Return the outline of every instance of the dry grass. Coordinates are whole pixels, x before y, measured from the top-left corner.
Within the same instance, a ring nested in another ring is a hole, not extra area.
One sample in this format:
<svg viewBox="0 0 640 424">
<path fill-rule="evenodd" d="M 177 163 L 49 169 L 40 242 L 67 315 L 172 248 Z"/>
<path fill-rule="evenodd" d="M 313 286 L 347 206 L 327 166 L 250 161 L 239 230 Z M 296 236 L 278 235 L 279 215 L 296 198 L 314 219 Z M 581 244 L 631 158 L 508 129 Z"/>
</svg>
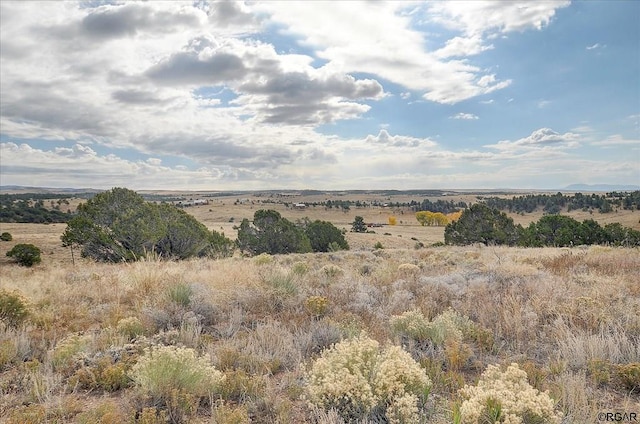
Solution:
<svg viewBox="0 0 640 424">
<path fill-rule="evenodd" d="M 190 422 L 340 422 L 331 411 L 313 411 L 299 398 L 304 391 L 303 373 L 323 349 L 343 338 L 364 332 L 380 342 L 402 343 L 427 371 L 435 386 L 424 409 L 425 422 L 449 423 L 459 387 L 474 383 L 488 364 L 518 362 L 528 373 L 531 384 L 541 390 L 549 390 L 569 423 L 595 422 L 599 411 L 640 412 L 640 393 L 620 386 L 614 377 L 616 367 L 640 361 L 640 250 L 596 247 L 581 249 L 523 249 L 500 247 L 447 247 L 414 249 L 409 225 L 384 228 L 407 232 L 403 237 L 374 234 L 349 234 L 354 250 L 334 253 L 176 262 L 144 261 L 132 264 L 100 264 L 78 261 L 74 267 L 57 240 L 63 227 L 12 225 L 13 240 L 51 246 L 53 255 L 43 255 L 43 263 L 29 270 L 0 259 L 0 289 L 17 290 L 27 301 L 29 313 L 25 326 L 16 329 L 0 328 L 0 415 L 10 422 L 134 422 L 135 415 L 153 423 L 163 414 L 138 396 L 134 386 L 118 380 L 148 346 L 174 344 L 189 346 L 205 356 L 230 379 L 217 398 L 197 409 Z M 450 308 L 474 322 L 475 330 L 456 343 L 437 346 L 399 338 L 392 331 L 389 318 L 415 308 L 430 320 Z M 402 248 L 372 250 L 375 241 Z M 9 244 L 2 243 L 0 256 Z"/>
</svg>

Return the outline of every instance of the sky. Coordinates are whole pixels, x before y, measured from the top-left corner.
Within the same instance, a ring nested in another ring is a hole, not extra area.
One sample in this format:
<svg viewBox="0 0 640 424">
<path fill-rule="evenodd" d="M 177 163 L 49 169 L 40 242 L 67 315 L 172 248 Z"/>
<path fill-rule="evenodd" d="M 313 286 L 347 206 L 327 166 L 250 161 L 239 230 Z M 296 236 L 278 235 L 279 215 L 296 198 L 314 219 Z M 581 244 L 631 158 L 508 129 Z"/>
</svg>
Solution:
<svg viewBox="0 0 640 424">
<path fill-rule="evenodd" d="M 2 1 L 0 7 L 0 185 L 89 188 L 127 187 L 135 190 L 388 189 L 557 189 L 572 184 L 640 184 L 640 1 L 282 1 L 156 1 L 134 2 L 80 1 Z"/>
</svg>

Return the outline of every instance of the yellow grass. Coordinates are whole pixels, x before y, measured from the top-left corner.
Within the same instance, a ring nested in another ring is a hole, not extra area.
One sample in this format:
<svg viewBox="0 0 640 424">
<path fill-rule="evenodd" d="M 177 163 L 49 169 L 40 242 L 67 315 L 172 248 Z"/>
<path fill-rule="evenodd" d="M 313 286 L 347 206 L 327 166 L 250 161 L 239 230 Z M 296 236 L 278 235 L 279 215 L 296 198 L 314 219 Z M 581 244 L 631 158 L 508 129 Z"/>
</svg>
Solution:
<svg viewBox="0 0 640 424">
<path fill-rule="evenodd" d="M 133 362 L 140 353 L 134 346 L 179 343 L 210 356 L 211 363 L 235 379 L 244 378 L 245 384 L 264 384 L 260 397 L 243 395 L 238 386 L 225 388 L 219 409 L 201 406 L 189 422 L 214 422 L 212 416 L 222 417 L 234 410 L 243 410 L 264 422 L 309 422 L 325 413 L 310 410 L 299 396 L 303 393 L 302 372 L 324 348 L 344 337 L 363 331 L 383 343 L 402 343 L 390 329 L 390 317 L 415 308 L 431 319 L 450 307 L 471 319 L 480 332 L 458 346 L 466 352 L 453 358 L 451 350 L 405 343 L 405 347 L 428 371 L 435 384 L 428 409 L 423 410 L 427 422 L 451 422 L 450 407 L 464 381 L 472 385 L 488 364 L 521 363 L 540 390 L 549 390 L 570 423 L 596 422 L 598 411 L 640 412 L 639 392 L 623 389 L 616 378 L 617 366 L 640 361 L 640 250 L 594 247 L 582 249 L 524 249 L 501 247 L 443 247 L 416 249 L 355 250 L 335 253 L 276 256 L 269 259 L 241 258 L 171 262 L 144 261 L 132 264 L 70 263 L 62 257 L 44 255 L 43 263 L 31 269 L 4 262 L 0 265 L 0 288 L 21 293 L 28 301 L 31 316 L 19 330 L 1 329 L 2 362 L 0 416 L 11 416 L 14 422 L 45 414 L 32 422 L 75 422 L 85 416 L 100 416 L 105 400 L 102 386 L 72 386 L 86 369 L 95 371 L 95 357 L 130 348 Z M 140 408 L 149 407 L 133 385 L 118 390 L 110 401 L 122 420 L 130 420 Z M 57 347 L 75 333 L 87 338 L 63 367 L 52 362 Z M 145 336 L 132 344 L 116 331 L 119 321 L 134 316 L 143 324 Z M 192 287 L 190 303 L 181 306 L 171 299 L 170 289 L 180 284 Z M 309 309 L 307 300 L 316 296 L 327 300 L 321 316 Z M 15 233 L 16 239 L 38 239 L 28 232 Z"/>
</svg>

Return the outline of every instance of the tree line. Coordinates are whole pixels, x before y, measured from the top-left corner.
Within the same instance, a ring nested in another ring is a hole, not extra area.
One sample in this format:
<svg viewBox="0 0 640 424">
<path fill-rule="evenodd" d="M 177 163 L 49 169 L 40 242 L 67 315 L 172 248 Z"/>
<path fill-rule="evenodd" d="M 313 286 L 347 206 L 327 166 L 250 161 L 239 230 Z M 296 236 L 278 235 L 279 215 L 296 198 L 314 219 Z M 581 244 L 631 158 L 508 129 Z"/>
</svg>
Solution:
<svg viewBox="0 0 640 424">
<path fill-rule="evenodd" d="M 71 218 L 72 214 L 71 209 L 63 210 L 69 204 L 68 198 L 58 197 L 57 201 L 51 200 L 51 204 L 49 208 L 45 207 L 44 199 L 40 198 L 26 197 L 26 195 L 14 195 L 4 194 L 0 196 L 0 222 L 11 223 L 62 223 L 66 222 Z M 48 194 L 46 199 L 50 199 L 56 195 Z"/>
<path fill-rule="evenodd" d="M 572 195 L 566 195 L 560 192 L 553 194 L 531 194 L 523 196 L 515 196 L 511 198 L 487 197 L 478 197 L 478 199 L 489 207 L 513 213 L 531 213 L 541 208 L 546 213 L 553 214 L 558 213 L 565 209 L 569 212 L 573 210 L 593 211 L 596 210 L 602 213 L 608 213 L 613 211 L 615 207 L 627 210 L 640 210 L 640 191 L 632 192 L 612 192 L 601 195 L 576 193 Z"/>
<path fill-rule="evenodd" d="M 543 216 L 542 218 L 526 227 L 514 223 L 513 219 L 508 217 L 505 213 L 481 203 L 477 203 L 464 211 L 458 220 L 448 224 L 445 228 L 445 244 L 464 245 L 479 243 L 487 245 L 503 245 L 529 247 L 537 247 L 554 246 L 559 247 L 597 244 L 629 247 L 634 246 L 640 246 L 640 231 L 625 227 L 618 223 L 613 223 L 602 226 L 594 220 L 590 219 L 580 222 L 570 217 L 556 214 Z"/>
</svg>

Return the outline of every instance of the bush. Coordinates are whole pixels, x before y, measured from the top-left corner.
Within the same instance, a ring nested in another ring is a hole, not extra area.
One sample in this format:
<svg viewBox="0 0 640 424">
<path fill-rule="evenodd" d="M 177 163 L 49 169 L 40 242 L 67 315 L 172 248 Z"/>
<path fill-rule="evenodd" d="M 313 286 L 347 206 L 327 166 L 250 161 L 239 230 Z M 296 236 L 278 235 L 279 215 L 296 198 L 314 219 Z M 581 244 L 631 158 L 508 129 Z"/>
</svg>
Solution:
<svg viewBox="0 0 640 424">
<path fill-rule="evenodd" d="M 445 244 L 464 245 L 480 243 L 487 245 L 492 244 L 499 244 L 514 245 L 518 243 L 522 229 L 521 225 L 516 226 L 511 218 L 496 209 L 492 209 L 483 204 L 475 204 L 468 209 L 464 210 L 459 219 L 447 225 L 445 229 Z"/>
<path fill-rule="evenodd" d="M 547 392 L 540 392 L 529 384 L 527 380 L 527 373 L 519 368 L 517 364 L 513 363 L 503 372 L 498 365 L 489 365 L 476 386 L 466 386 L 459 391 L 464 400 L 459 410 L 461 424 L 478 424 L 488 422 L 518 422 L 526 424 L 541 423 L 560 423 L 562 419 L 561 413 L 556 412 L 554 408 L 554 402 Z"/>
<path fill-rule="evenodd" d="M 431 328 L 429 320 L 418 310 L 409 310 L 397 316 L 392 316 L 390 322 L 392 330 L 399 335 L 404 336 L 419 342 L 429 340 Z"/>
<path fill-rule="evenodd" d="M 418 422 L 419 417 L 418 401 L 425 401 L 432 383 L 423 369 L 413 360 L 409 354 L 397 346 L 390 346 L 380 349 L 378 342 L 364 336 L 353 339 L 341 342 L 324 351 L 314 363 L 307 377 L 306 398 L 310 405 L 328 410 L 334 408 L 342 418 L 349 422 L 368 419 L 377 422 Z"/>
<path fill-rule="evenodd" d="M 99 194 L 78 207 L 78 214 L 70 220 L 61 238 L 63 245 L 73 247 L 77 245 L 82 247 L 82 255 L 98 261 L 109 262 L 135 261 L 151 253 L 165 259 L 184 259 L 196 256 L 228 256 L 232 251 L 233 243 L 223 235 L 209 230 L 192 216 L 172 205 L 148 203 L 139 195 L 133 191 L 122 188 L 116 188 Z"/>
<path fill-rule="evenodd" d="M 616 374 L 621 387 L 626 391 L 634 391 L 637 393 L 640 389 L 640 364 L 639 362 L 617 365 Z"/>
<path fill-rule="evenodd" d="M 54 370 L 69 375 L 74 372 L 75 368 L 78 364 L 77 359 L 82 356 L 86 355 L 91 348 L 92 338 L 90 335 L 83 335 L 74 333 L 67 336 L 58 342 L 54 348 L 50 352 L 50 359 Z"/>
<path fill-rule="evenodd" d="M 309 314 L 316 318 L 322 317 L 326 314 L 328 310 L 329 302 L 327 298 L 323 296 L 311 296 L 304 300 L 306 301 L 304 303 L 305 308 Z"/>
<path fill-rule="evenodd" d="M 0 319 L 8 328 L 18 328 L 26 319 L 28 315 L 28 308 L 25 299 L 19 294 L 2 289 L 0 292 Z"/>
<path fill-rule="evenodd" d="M 342 232 L 330 222 L 317 220 L 313 222 L 307 222 L 304 226 L 304 230 L 311 243 L 312 250 L 315 252 L 325 252 L 341 250 L 348 250 L 349 248 L 348 244 Z"/>
<path fill-rule="evenodd" d="M 367 232 L 367 227 L 362 216 L 356 216 L 352 224 L 352 228 L 351 231 L 353 232 L 362 233 Z"/>
<path fill-rule="evenodd" d="M 162 346 L 147 349 L 145 353 L 132 368 L 129 375 L 141 391 L 153 398 L 154 404 L 166 407 L 170 418 L 173 422 L 181 422 L 184 418 L 194 413 L 201 399 L 206 398 L 218 390 L 224 378 L 222 373 L 214 368 L 205 357 L 198 356 L 194 349 L 171 346 Z"/>
<path fill-rule="evenodd" d="M 6 254 L 6 256 L 13 257 L 18 264 L 26 267 L 30 267 L 41 262 L 41 250 L 37 247 L 31 244 L 17 244 L 10 250 Z"/>
<path fill-rule="evenodd" d="M 4 233 L 0 234 L 0 241 L 12 241 L 12 239 L 13 239 L 11 234 L 7 232 L 2 232 Z"/>
<path fill-rule="evenodd" d="M 144 334 L 145 329 L 143 323 L 136 317 L 131 317 L 123 318 L 118 321 L 116 328 L 119 333 L 126 336 L 130 340 L 132 340 L 140 335 Z"/>
<path fill-rule="evenodd" d="M 396 334 L 407 337 L 419 342 L 430 341 L 436 346 L 444 345 L 447 340 L 457 342 L 461 342 L 464 335 L 469 334 L 475 326 L 467 317 L 459 314 L 450 308 L 430 321 L 418 310 L 413 310 L 407 311 L 398 316 L 392 316 L 390 322 L 392 328 Z"/>
<path fill-rule="evenodd" d="M 237 245 L 244 252 L 254 255 L 258 255 L 264 253 L 272 254 L 305 253 L 312 251 L 310 240 L 303 230 L 282 216 L 276 210 L 259 210 L 254 213 L 253 225 L 245 218 L 238 229 Z"/>
<path fill-rule="evenodd" d="M 86 361 L 90 363 L 81 367 L 70 377 L 69 382 L 71 386 L 91 391 L 98 389 L 108 392 L 116 392 L 129 386 L 132 382 L 127 375 L 127 371 L 129 367 L 128 363 L 124 361 L 115 362 L 112 357 L 105 355 L 94 361 Z"/>
</svg>

